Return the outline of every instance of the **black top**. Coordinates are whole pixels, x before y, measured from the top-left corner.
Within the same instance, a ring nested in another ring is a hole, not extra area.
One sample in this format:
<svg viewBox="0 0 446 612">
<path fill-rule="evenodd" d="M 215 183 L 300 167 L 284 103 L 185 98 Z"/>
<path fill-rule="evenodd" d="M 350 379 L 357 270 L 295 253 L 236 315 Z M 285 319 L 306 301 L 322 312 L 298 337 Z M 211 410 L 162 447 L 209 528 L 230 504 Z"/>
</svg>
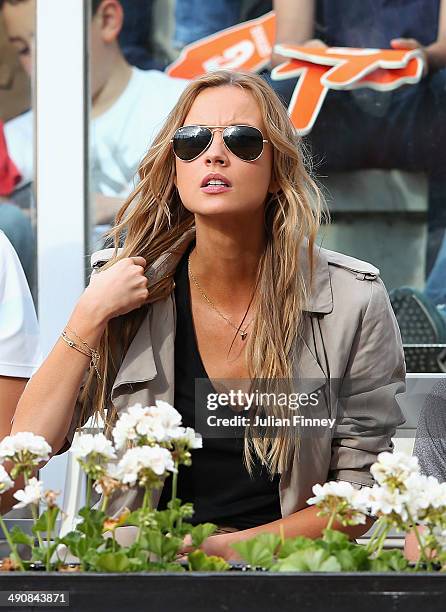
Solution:
<svg viewBox="0 0 446 612">
<path fill-rule="evenodd" d="M 203 438 L 203 448 L 192 451 L 192 467 L 179 466 L 177 496 L 184 502 L 193 502 L 195 512 L 190 522 L 194 524 L 205 522 L 211 522 L 221 526 L 230 526 L 240 529 L 246 529 L 276 520 L 281 517 L 279 494 L 279 475 L 275 475 L 272 481 L 265 467 L 260 465 L 260 461 L 255 461 L 251 478 L 243 462 L 243 439 L 239 437 L 225 438 L 209 438 Z M 189 253 L 193 247 L 193 241 L 178 265 L 175 276 L 175 296 L 177 315 L 177 321 L 175 341 L 175 408 L 181 413 L 184 426 L 195 427 L 195 378 L 207 379 L 210 393 L 215 391 L 210 382 L 199 354 L 192 317 L 187 263 Z M 158 508 L 165 509 L 171 497 L 171 476 L 168 476 L 163 488 Z M 197 410 L 206 410 L 206 406 L 197 406 Z"/>
</svg>

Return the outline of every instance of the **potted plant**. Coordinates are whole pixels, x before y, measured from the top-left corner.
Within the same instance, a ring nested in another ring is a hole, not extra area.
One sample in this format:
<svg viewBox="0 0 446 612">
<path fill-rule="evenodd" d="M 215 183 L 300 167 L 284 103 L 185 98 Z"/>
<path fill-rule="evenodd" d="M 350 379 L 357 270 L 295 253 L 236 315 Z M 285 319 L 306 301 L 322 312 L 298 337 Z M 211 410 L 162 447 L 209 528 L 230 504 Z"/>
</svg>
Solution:
<svg viewBox="0 0 446 612">
<path fill-rule="evenodd" d="M 231 609 L 270 609 L 274 601 L 280 601 L 281 610 L 293 609 L 304 602 L 315 610 L 358 605 L 365 610 L 375 608 L 378 601 L 384 610 L 397 601 L 414 602 L 427 589 L 435 593 L 439 605 L 446 593 L 446 583 L 442 573 L 446 565 L 446 485 L 419 473 L 417 458 L 399 454 L 382 453 L 371 469 L 377 484 L 357 490 L 347 482 L 332 482 L 315 485 L 309 504 L 316 504 L 329 519 L 322 537 L 316 540 L 303 537 L 291 538 L 266 533 L 232 545 L 243 563 L 232 564 L 221 558 L 206 555 L 200 547 L 216 528 L 213 524 L 190 525 L 193 507 L 177 498 L 178 466 L 191 464 L 191 451 L 202 446 L 201 438 L 193 429 L 182 427 L 180 413 L 164 402 L 158 402 L 154 407 L 133 406 L 121 415 L 112 432 L 112 441 L 101 434 L 81 434 L 71 449 L 87 476 L 87 500 L 74 530 L 62 537 L 54 531 L 60 512 L 55 491 L 44 491 L 43 483 L 32 475 L 38 464 L 48 459 L 52 449 L 42 437 L 26 432 L 7 437 L 0 444 L 0 458 L 12 462 L 10 474 L 0 465 L 0 493 L 11 487 L 14 479 L 23 474 L 26 486 L 14 494 L 19 508 L 30 504 L 33 514 L 32 536 L 15 527 L 9 533 L 1 516 L 0 523 L 11 550 L 9 558 L 3 561 L 3 572 L 1 591 L 11 590 L 10 596 L 30 591 L 65 593 L 65 600 L 58 603 L 82 610 L 99 609 L 107 600 L 112 610 L 128 604 L 135 609 L 145 609 L 147 601 L 164 610 L 196 608 L 204 598 L 216 605 L 219 601 Z M 392 527 L 408 531 L 423 523 L 425 530 L 421 536 L 416 529 L 420 550 L 420 560 L 411 566 L 399 550 L 384 550 L 384 540 Z M 133 511 L 125 510 L 117 517 L 107 516 L 109 498 L 115 490 L 137 485 L 144 488 L 145 493 L 141 507 Z M 366 546 L 360 546 L 332 527 L 337 520 L 345 525 L 363 523 L 370 512 L 378 518 L 374 534 Z M 166 510 L 159 511 L 151 507 L 152 492 L 166 477 L 172 477 L 172 497 Z M 131 543 L 119 543 L 118 530 L 129 525 L 135 529 L 136 536 Z M 90 494 L 92 486 L 103 495 L 98 507 L 91 507 Z M 75 565 L 66 563 L 67 550 L 78 560 Z M 181 554 L 185 540 L 191 544 L 187 555 Z M 19 547 L 28 551 L 26 557 L 20 554 Z M 436 603 L 432 599 L 429 610 L 435 610 Z M 358 592 L 359 572 L 361 588 Z"/>
</svg>

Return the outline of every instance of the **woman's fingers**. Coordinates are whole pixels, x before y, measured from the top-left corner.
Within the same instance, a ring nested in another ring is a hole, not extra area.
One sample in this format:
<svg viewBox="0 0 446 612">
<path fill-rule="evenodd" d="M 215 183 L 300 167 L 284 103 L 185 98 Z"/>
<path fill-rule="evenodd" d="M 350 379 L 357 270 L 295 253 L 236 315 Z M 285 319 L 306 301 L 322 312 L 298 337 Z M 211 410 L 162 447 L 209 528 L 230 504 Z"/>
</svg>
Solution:
<svg viewBox="0 0 446 612">
<path fill-rule="evenodd" d="M 141 266 L 144 268 L 146 267 L 146 259 L 141 256 L 133 256 L 129 258 L 136 264 L 136 265 Z"/>
</svg>

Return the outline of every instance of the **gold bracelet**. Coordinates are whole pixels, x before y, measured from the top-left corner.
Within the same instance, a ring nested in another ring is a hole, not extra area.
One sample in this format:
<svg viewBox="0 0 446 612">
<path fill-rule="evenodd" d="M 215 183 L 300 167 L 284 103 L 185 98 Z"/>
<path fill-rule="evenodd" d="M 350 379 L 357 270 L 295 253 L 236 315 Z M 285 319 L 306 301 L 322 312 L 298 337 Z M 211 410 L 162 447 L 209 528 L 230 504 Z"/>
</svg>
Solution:
<svg viewBox="0 0 446 612">
<path fill-rule="evenodd" d="M 93 366 L 100 381 L 102 380 L 98 368 L 98 364 L 100 357 L 98 351 L 89 347 L 87 343 L 82 340 L 79 336 L 73 332 L 72 333 L 81 340 L 82 344 L 83 344 L 87 347 L 88 351 L 84 349 L 71 339 L 64 330 L 61 335 L 62 338 L 70 348 L 73 348 L 79 352 L 90 358 L 90 370 Z"/>
<path fill-rule="evenodd" d="M 66 330 L 67 330 L 72 334 L 79 340 L 80 340 L 82 344 L 86 347 L 89 352 L 92 353 L 97 352 L 96 349 L 91 348 L 87 343 L 74 332 L 70 327 L 66 326 Z"/>
<path fill-rule="evenodd" d="M 65 328 L 76 337 L 86 348 L 89 352 L 91 359 L 90 367 L 94 367 L 94 368 L 99 379 L 102 380 L 98 370 L 97 364 L 99 363 L 100 356 L 97 350 L 91 347 L 68 326 Z"/>
<path fill-rule="evenodd" d="M 65 331 L 63 331 L 61 335 L 62 339 L 72 348 L 73 348 L 77 350 L 83 354 L 89 357 L 91 357 L 91 353 L 86 351 L 76 344 L 73 340 L 69 338 Z"/>
</svg>

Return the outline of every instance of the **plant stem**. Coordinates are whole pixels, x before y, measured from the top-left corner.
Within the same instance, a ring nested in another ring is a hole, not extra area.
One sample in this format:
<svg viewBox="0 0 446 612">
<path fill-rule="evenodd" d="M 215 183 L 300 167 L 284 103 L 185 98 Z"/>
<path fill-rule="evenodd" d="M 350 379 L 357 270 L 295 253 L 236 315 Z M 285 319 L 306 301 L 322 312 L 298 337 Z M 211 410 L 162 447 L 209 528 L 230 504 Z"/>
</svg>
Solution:
<svg viewBox="0 0 446 612">
<path fill-rule="evenodd" d="M 146 487 L 143 500 L 143 504 L 142 506 L 143 510 L 151 510 L 151 489 L 148 487 Z"/>
<path fill-rule="evenodd" d="M 179 464 L 177 459 L 175 462 L 175 471 L 173 472 L 172 481 L 172 493 L 171 497 L 172 507 L 174 507 L 174 502 L 176 501 L 177 495 L 177 486 L 178 474 L 178 470 Z M 173 532 L 175 527 L 172 520 L 170 524 L 170 531 Z M 179 517 L 179 520 L 181 520 L 181 517 Z"/>
<path fill-rule="evenodd" d="M 385 539 L 388 534 L 390 530 L 390 526 L 385 524 L 384 523 L 384 528 L 378 539 L 378 544 L 376 552 L 377 557 L 381 552 L 384 544 Z"/>
<path fill-rule="evenodd" d="M 337 509 L 335 508 L 332 512 L 330 516 L 329 520 L 325 529 L 328 530 L 332 529 L 332 526 L 335 520 Z"/>
<path fill-rule="evenodd" d="M 375 530 L 366 546 L 367 550 L 369 554 L 373 553 L 375 549 L 375 545 L 377 541 L 386 527 L 385 523 L 381 518 L 377 521 Z"/>
<path fill-rule="evenodd" d="M 109 498 L 109 496 L 105 495 L 104 494 L 103 500 L 101 506 L 101 511 L 104 512 L 105 512 L 108 504 Z"/>
<path fill-rule="evenodd" d="M 21 571 L 25 571 L 22 560 L 19 555 L 16 547 L 14 543 L 11 538 L 2 516 L 0 514 L 0 525 L 2 529 L 11 551 L 13 553 L 15 560 L 18 564 Z"/>
<path fill-rule="evenodd" d="M 89 509 L 91 506 L 91 484 L 92 484 L 91 480 L 91 476 L 88 474 L 87 473 L 86 493 L 86 505 Z"/>
<path fill-rule="evenodd" d="M 38 519 L 38 504 L 31 503 L 31 510 L 34 524 L 35 526 Z M 39 547 L 43 549 L 44 547 L 42 537 L 39 531 L 37 531 L 37 538 L 39 543 Z"/>
<path fill-rule="evenodd" d="M 47 544 L 46 557 L 46 571 L 50 571 L 51 570 L 50 563 L 50 543 L 52 532 L 52 528 L 50 519 L 49 514 L 49 509 L 47 509 L 46 517 L 47 519 L 47 529 L 46 540 Z"/>
<path fill-rule="evenodd" d="M 177 495 L 177 490 L 178 472 L 178 468 L 179 466 L 178 461 L 175 461 L 175 471 L 173 472 L 172 479 L 172 491 L 171 500 L 173 503 L 176 499 Z"/>
<path fill-rule="evenodd" d="M 146 486 L 141 510 L 143 518 L 146 512 L 151 510 L 151 489 L 147 486 Z M 141 523 L 140 523 L 138 531 L 138 535 L 136 540 L 137 544 L 139 544 L 142 533 L 142 527 Z"/>
</svg>

